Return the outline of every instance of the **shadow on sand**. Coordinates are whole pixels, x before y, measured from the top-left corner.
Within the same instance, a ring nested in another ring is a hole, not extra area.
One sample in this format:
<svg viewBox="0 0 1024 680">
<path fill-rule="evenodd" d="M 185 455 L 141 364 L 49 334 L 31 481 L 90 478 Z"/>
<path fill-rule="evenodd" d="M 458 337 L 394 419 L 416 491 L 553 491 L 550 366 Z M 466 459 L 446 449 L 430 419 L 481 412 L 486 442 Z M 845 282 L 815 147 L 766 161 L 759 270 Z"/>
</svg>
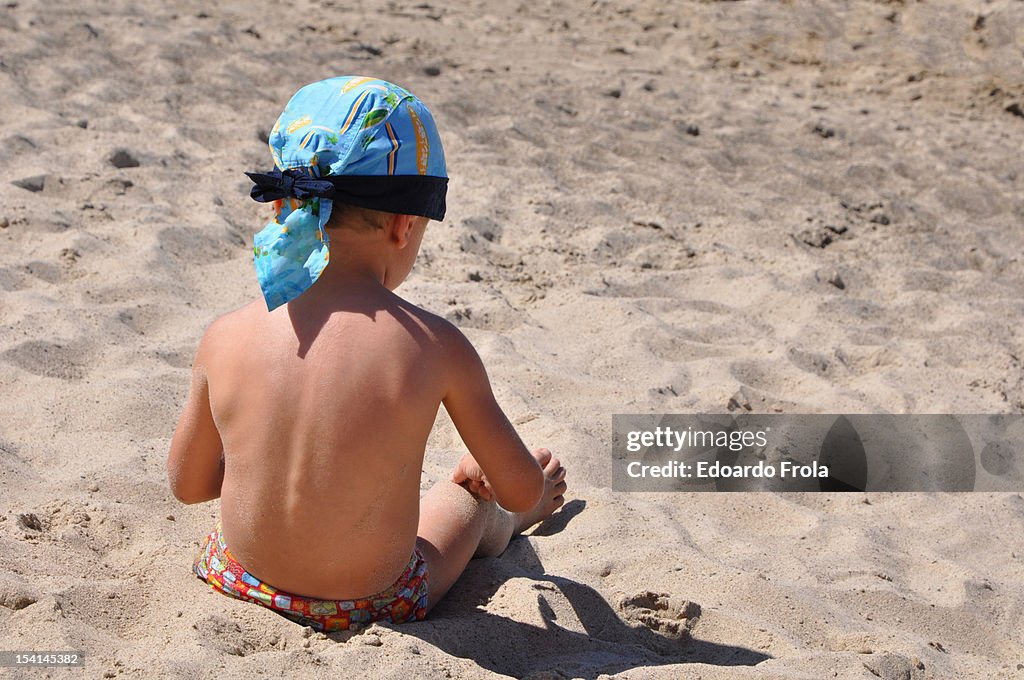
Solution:
<svg viewBox="0 0 1024 680">
<path fill-rule="evenodd" d="M 418 638 L 454 656 L 473 660 L 484 669 L 518 678 L 553 669 L 574 677 L 591 679 L 635 668 L 685 663 L 701 663 L 725 666 L 753 666 L 771 657 L 759 651 L 696 639 L 690 634 L 688 622 L 670 616 L 659 618 L 658 606 L 655 594 L 645 593 L 614 608 L 595 589 L 562 576 L 548 575 L 528 540 L 515 539 L 501 557 L 473 560 L 453 589 L 424 622 L 402 625 L 395 630 Z M 500 588 L 508 583 L 510 594 L 535 598 L 540 625 L 518 621 L 480 609 L 479 604 L 501 602 L 493 599 Z M 585 506 L 585 501 L 573 500 L 534 530 L 533 535 L 549 535 L 562 530 Z M 689 625 L 699 616 L 699 607 L 690 604 Z M 567 621 L 559 625 L 559 610 Z"/>
</svg>

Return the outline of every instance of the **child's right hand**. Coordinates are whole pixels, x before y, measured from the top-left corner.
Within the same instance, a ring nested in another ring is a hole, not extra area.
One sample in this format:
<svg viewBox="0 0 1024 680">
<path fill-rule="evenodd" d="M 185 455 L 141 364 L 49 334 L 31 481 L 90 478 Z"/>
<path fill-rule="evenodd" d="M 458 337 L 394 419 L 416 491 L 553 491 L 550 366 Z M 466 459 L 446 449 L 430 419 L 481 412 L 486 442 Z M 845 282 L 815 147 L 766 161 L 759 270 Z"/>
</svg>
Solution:
<svg viewBox="0 0 1024 680">
<path fill-rule="evenodd" d="M 460 460 L 452 474 L 451 481 L 464 486 L 473 493 L 485 500 L 493 500 L 493 492 L 479 464 L 471 454 L 467 453 Z"/>
</svg>

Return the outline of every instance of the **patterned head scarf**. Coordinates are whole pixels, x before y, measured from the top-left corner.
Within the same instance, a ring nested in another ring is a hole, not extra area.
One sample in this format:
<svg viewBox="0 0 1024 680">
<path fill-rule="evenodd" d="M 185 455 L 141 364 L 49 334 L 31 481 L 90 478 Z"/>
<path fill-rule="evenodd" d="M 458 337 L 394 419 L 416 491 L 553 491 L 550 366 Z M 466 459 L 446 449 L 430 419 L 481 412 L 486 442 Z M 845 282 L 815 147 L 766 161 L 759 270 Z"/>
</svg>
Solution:
<svg viewBox="0 0 1024 680">
<path fill-rule="evenodd" d="M 424 104 L 407 90 L 386 81 L 369 77 L 341 76 L 306 85 L 293 96 L 268 137 L 276 168 L 268 173 L 246 173 L 255 183 L 250 196 L 259 202 L 273 202 L 275 217 L 254 239 L 254 261 L 258 279 L 269 311 L 299 296 L 317 280 L 329 261 L 330 242 L 325 228 L 335 200 L 365 208 L 443 220 L 447 179 L 444 154 L 433 118 Z"/>
</svg>

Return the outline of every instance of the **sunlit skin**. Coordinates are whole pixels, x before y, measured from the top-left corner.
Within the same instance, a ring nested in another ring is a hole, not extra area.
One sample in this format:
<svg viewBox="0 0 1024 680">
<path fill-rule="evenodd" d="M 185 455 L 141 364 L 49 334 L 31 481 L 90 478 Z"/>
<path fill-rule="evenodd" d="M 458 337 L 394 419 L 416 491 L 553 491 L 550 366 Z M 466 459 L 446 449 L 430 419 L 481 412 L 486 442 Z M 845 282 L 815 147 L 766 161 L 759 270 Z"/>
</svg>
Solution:
<svg viewBox="0 0 1024 680">
<path fill-rule="evenodd" d="M 565 470 L 546 448 L 529 452 L 496 402 L 480 357 L 462 333 L 448 322 L 405 301 L 393 292 L 410 273 L 427 227 L 427 218 L 355 210 L 331 219 L 331 261 L 317 282 L 300 297 L 269 313 L 261 299 L 216 320 L 205 332 L 194 359 L 190 392 L 171 444 L 167 467 L 171 489 L 181 502 L 196 503 L 221 498 L 223 537 L 236 558 L 255 577 L 291 593 L 321 599 L 351 599 L 383 591 L 401 575 L 416 545 L 423 551 L 429 573 L 429 608 L 446 593 L 474 554 L 500 555 L 512 535 L 544 519 L 563 503 Z M 420 479 L 427 437 L 442 403 L 469 450 L 451 474 L 420 498 Z"/>
</svg>

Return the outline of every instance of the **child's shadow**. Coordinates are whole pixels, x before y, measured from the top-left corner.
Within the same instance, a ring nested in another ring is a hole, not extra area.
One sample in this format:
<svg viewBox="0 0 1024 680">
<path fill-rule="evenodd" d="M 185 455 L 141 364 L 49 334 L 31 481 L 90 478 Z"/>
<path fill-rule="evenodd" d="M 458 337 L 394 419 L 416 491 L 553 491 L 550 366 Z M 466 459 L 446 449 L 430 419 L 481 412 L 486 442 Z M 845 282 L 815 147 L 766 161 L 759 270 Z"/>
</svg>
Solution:
<svg viewBox="0 0 1024 680">
<path fill-rule="evenodd" d="M 471 659 L 487 670 L 516 677 L 557 669 L 577 677 L 591 679 L 641 666 L 655 666 L 684 663 L 702 663 L 731 666 L 756 664 L 771 657 L 759 651 L 698 640 L 690 635 L 689 626 L 699 615 L 699 606 L 687 604 L 684 618 L 666 596 L 646 592 L 622 599 L 617 611 L 595 589 L 564 577 L 548 575 L 528 540 L 516 539 L 501 557 L 473 560 L 455 586 L 424 622 L 397 626 L 396 630 L 419 638 L 456 657 Z M 533 532 L 536 536 L 557 533 L 586 506 L 583 500 L 573 500 Z M 495 613 L 509 608 L 514 616 L 536 620 L 532 624 Z M 488 612 L 478 607 L 487 604 Z"/>
</svg>

